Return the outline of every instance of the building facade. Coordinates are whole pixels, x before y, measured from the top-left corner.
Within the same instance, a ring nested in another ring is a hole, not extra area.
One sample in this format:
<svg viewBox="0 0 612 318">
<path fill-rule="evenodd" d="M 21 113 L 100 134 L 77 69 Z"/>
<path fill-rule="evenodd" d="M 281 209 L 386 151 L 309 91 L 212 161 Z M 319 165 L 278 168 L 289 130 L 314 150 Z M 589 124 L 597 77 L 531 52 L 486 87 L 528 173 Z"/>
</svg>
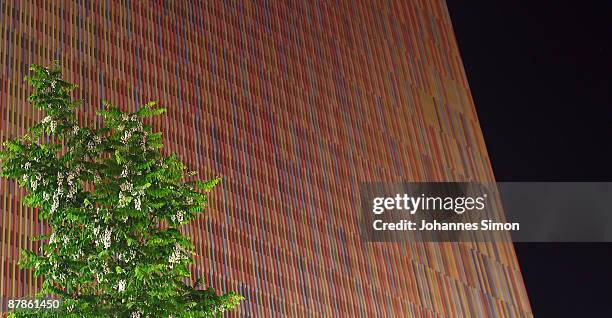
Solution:
<svg viewBox="0 0 612 318">
<path fill-rule="evenodd" d="M 80 111 L 80 120 L 92 120 L 103 98 L 128 111 L 153 99 L 169 111 L 153 124 L 164 133 L 167 152 L 172 152 L 203 176 L 223 176 L 223 183 L 212 195 L 212 208 L 186 229 L 193 239 L 198 253 L 193 273 L 221 291 L 234 290 L 247 297 L 235 314 L 247 317 L 526 317 L 533 316 L 511 243 L 366 243 L 360 240 L 357 222 L 360 181 L 490 181 L 494 178 L 444 0 L 338 1 L 7 1 L 0 1 L 0 140 L 20 135 L 41 115 L 25 102 L 31 90 L 22 80 L 31 62 L 46 65 L 59 59 L 66 79 L 79 85 L 76 94 L 86 102 Z M 32 294 L 40 283 L 30 273 L 17 268 L 19 248 L 33 248 L 30 238 L 45 230 L 35 211 L 21 205 L 22 191 L 5 179 L 0 180 L 0 301 Z"/>
</svg>

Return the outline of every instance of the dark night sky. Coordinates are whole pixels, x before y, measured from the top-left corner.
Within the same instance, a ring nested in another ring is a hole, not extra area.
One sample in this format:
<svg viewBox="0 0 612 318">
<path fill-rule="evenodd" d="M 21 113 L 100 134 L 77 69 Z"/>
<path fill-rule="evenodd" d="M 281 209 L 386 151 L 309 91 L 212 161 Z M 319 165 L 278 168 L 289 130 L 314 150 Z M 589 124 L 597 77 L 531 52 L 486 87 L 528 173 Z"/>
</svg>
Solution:
<svg viewBox="0 0 612 318">
<path fill-rule="evenodd" d="M 455 31 L 497 181 L 612 181 L 612 2 L 608 1 L 501 1 L 482 0 L 477 1 L 447 0 Z M 599 243 L 586 244 L 516 243 L 516 249 L 535 317 L 612 317 L 612 244 Z"/>
</svg>

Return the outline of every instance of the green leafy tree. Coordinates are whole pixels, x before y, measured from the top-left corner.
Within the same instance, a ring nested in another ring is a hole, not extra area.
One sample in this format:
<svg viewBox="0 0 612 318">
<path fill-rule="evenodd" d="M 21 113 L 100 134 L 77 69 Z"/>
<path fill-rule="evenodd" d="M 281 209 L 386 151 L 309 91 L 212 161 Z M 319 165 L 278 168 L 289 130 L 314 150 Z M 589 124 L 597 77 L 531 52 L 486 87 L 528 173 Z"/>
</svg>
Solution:
<svg viewBox="0 0 612 318">
<path fill-rule="evenodd" d="M 104 118 L 101 129 L 79 125 L 75 112 L 80 103 L 70 98 L 75 85 L 62 80 L 59 66 L 48 68 L 33 65 L 26 80 L 35 89 L 28 102 L 45 113 L 44 119 L 32 126 L 24 136 L 5 142 L 0 154 L 1 175 L 18 181 L 28 191 L 23 203 L 38 209 L 40 218 L 47 221 L 51 231 L 36 238 L 41 241 L 40 251 L 22 251 L 21 267 L 33 269 L 36 276 L 43 276 L 43 285 L 38 297 L 53 295 L 62 299 L 59 310 L 12 312 L 12 317 L 200 317 L 215 316 L 236 306 L 243 298 L 233 292 L 218 296 L 213 288 L 203 289 L 198 279 L 192 286 L 188 268 L 193 262 L 194 248 L 190 240 L 178 229 L 204 210 L 207 204 L 207 194 L 220 180 L 198 181 L 175 156 L 162 156 L 162 133 L 154 133 L 150 124 L 142 123 L 145 118 L 162 114 L 164 109 L 155 107 L 155 102 L 148 103 L 133 113 L 125 113 L 109 103 L 98 114 Z"/>
</svg>

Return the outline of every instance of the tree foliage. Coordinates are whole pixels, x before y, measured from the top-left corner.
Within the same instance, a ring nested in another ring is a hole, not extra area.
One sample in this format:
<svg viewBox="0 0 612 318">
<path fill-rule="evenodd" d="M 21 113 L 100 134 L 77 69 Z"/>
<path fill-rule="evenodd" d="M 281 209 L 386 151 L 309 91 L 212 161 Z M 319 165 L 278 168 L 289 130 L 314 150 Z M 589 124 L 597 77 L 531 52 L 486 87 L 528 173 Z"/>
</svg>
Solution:
<svg viewBox="0 0 612 318">
<path fill-rule="evenodd" d="M 39 217 L 47 221 L 51 232 L 36 238 L 41 241 L 40 251 L 22 251 L 21 267 L 33 269 L 36 276 L 43 276 L 43 286 L 39 295 L 55 295 L 62 299 L 61 309 L 54 311 L 27 311 L 11 313 L 15 317 L 198 317 L 214 316 L 235 307 L 243 297 L 231 292 L 220 296 L 212 288 L 200 289 L 199 283 L 187 284 L 190 279 L 189 265 L 193 263 L 194 248 L 190 240 L 179 229 L 207 207 L 207 194 L 220 180 L 204 181 L 193 179 L 193 175 L 175 155 L 163 156 L 160 150 L 163 145 L 160 133 L 154 133 L 150 124 L 144 123 L 145 118 L 162 114 L 165 109 L 156 107 L 152 101 L 133 113 L 124 113 L 108 102 L 98 114 L 103 118 L 101 129 L 80 126 L 74 111 L 81 104 L 70 97 L 75 85 L 62 80 L 60 67 L 45 68 L 34 64 L 25 80 L 35 89 L 28 102 L 45 113 L 46 117 L 31 127 L 25 136 L 5 142 L 0 154 L 1 175 L 18 181 L 28 192 L 23 203 L 39 210 Z"/>
</svg>

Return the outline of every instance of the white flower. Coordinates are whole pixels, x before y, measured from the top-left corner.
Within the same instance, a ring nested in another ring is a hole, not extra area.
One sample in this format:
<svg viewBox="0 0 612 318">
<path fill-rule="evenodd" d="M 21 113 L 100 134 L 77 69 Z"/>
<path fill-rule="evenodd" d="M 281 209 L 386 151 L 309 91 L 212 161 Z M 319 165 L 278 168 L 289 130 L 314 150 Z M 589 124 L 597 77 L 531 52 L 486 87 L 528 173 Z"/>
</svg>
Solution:
<svg viewBox="0 0 612 318">
<path fill-rule="evenodd" d="M 74 125 L 72 129 L 72 132 L 75 136 L 79 131 L 79 129 L 78 125 Z"/>
<path fill-rule="evenodd" d="M 102 244 L 104 247 L 104 249 L 106 249 L 110 248 L 111 244 L 111 238 L 112 230 L 108 228 L 104 231 L 104 232 L 102 236 L 100 237 L 98 241 L 96 241 L 96 245 Z M 95 232 L 99 232 L 99 229 L 96 231 L 96 229 L 94 229 L 94 234 L 97 235 L 97 233 Z"/>
<path fill-rule="evenodd" d="M 178 223 L 182 223 L 183 221 L 183 213 L 182 211 L 178 211 L 176 217 L 176 218 L 178 222 Z"/>
<path fill-rule="evenodd" d="M 57 123 L 55 121 L 51 121 L 50 124 L 50 129 L 52 132 L 56 132 L 55 131 L 57 127 Z"/>
<path fill-rule="evenodd" d="M 130 253 L 124 252 L 122 252 L 118 254 L 117 258 L 121 261 L 129 262 L 133 259 L 135 258 L 135 253 L 132 251 L 128 252 Z"/>
<path fill-rule="evenodd" d="M 42 121 L 42 123 L 46 124 L 47 123 L 51 122 L 52 120 L 51 116 L 46 116 Z"/>
<path fill-rule="evenodd" d="M 59 198 L 60 194 L 59 192 L 55 192 L 53 196 L 53 200 L 51 208 L 51 213 L 53 213 L 58 209 L 59 205 Z"/>
<path fill-rule="evenodd" d="M 63 174 L 60 172 L 58 172 L 57 179 L 57 189 L 55 193 L 54 194 L 53 200 L 52 213 L 56 210 L 59 205 L 59 200 L 60 198 L 63 194 Z"/>
<path fill-rule="evenodd" d="M 138 311 L 134 311 L 133 313 L 132 311 L 131 318 L 140 318 L 141 316 L 140 312 Z"/>
<path fill-rule="evenodd" d="M 122 191 L 126 191 L 130 192 L 133 188 L 133 185 L 129 182 L 127 181 L 120 185 L 121 192 Z"/>
<path fill-rule="evenodd" d="M 31 186 L 34 192 L 38 188 L 39 182 L 40 182 L 42 178 L 40 174 L 38 173 L 37 172 L 34 176 L 34 180 L 31 181 Z"/>
<path fill-rule="evenodd" d="M 127 142 L 130 138 L 132 133 L 131 130 L 126 130 L 124 133 L 123 138 L 122 136 L 121 140 L 123 143 L 127 143 Z"/>
<path fill-rule="evenodd" d="M 120 192 L 118 197 L 119 201 L 118 204 L 118 208 L 124 208 L 126 205 L 126 200 L 125 196 L 123 192 Z"/>
<path fill-rule="evenodd" d="M 134 201 L 135 209 L 139 211 L 141 210 L 141 199 L 138 197 L 136 197 Z"/>
<path fill-rule="evenodd" d="M 121 177 L 126 178 L 128 177 L 128 168 L 129 167 L 125 166 L 121 174 Z"/>
<path fill-rule="evenodd" d="M 168 262 L 170 263 L 169 268 L 173 268 L 174 264 L 177 263 L 183 258 L 182 253 L 182 249 L 180 245 L 178 244 L 176 244 L 173 252 L 169 257 Z"/>
<path fill-rule="evenodd" d="M 31 163 L 30 162 L 26 162 L 23 166 L 23 169 L 28 170 L 30 169 L 31 165 Z"/>
<path fill-rule="evenodd" d="M 125 280 L 121 280 L 118 282 L 117 291 L 119 292 L 123 292 L 125 289 L 126 284 Z"/>
<path fill-rule="evenodd" d="M 73 198 L 77 191 L 77 187 L 75 185 L 73 181 L 75 177 L 75 173 L 71 171 L 67 175 L 67 179 L 66 179 L 68 184 L 69 190 L 68 194 L 68 198 Z"/>
</svg>

